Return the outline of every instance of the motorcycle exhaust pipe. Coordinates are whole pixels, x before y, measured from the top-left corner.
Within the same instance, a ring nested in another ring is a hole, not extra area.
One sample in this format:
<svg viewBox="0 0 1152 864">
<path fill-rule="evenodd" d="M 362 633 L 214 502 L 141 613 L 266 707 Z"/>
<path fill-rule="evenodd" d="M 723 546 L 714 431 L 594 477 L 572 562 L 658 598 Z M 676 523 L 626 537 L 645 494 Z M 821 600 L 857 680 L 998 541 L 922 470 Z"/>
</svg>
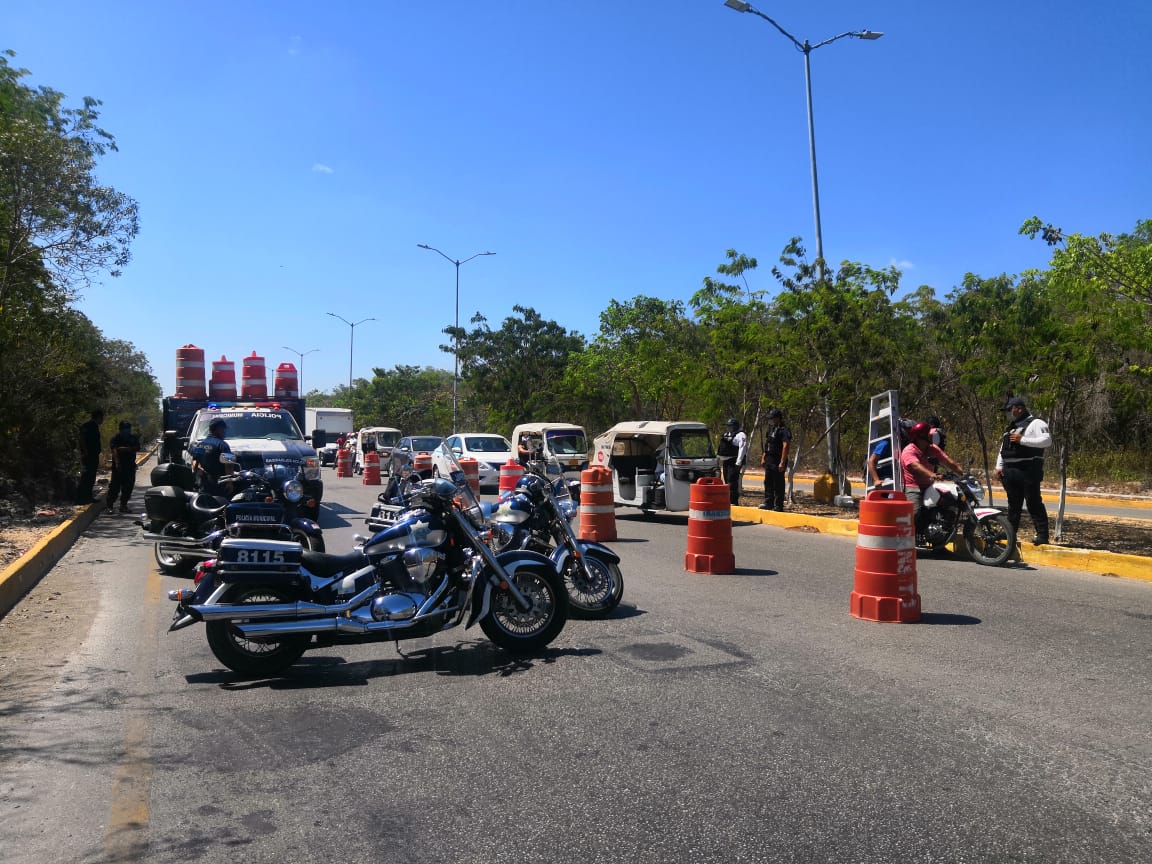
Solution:
<svg viewBox="0 0 1152 864">
<path fill-rule="evenodd" d="M 418 619 L 371 621 L 338 617 L 331 619 L 310 619 L 282 622 L 263 622 L 236 624 L 235 629 L 246 638 L 270 637 L 297 634 L 328 632 L 335 632 L 359 635 L 410 628 Z"/>
<path fill-rule="evenodd" d="M 141 539 L 146 542 L 158 543 L 176 549 L 193 548 L 202 546 L 209 538 L 207 537 L 180 537 L 169 535 L 158 534 L 149 532 L 144 532 Z"/>
<path fill-rule="evenodd" d="M 317 624 L 325 621 L 318 616 L 339 615 L 364 605 L 376 594 L 377 586 L 373 584 L 343 604 L 327 605 L 308 602 L 229 605 L 214 604 L 210 605 L 195 605 L 187 607 L 187 611 L 203 621 L 234 619 L 283 618 L 306 619 L 308 624 Z"/>
</svg>

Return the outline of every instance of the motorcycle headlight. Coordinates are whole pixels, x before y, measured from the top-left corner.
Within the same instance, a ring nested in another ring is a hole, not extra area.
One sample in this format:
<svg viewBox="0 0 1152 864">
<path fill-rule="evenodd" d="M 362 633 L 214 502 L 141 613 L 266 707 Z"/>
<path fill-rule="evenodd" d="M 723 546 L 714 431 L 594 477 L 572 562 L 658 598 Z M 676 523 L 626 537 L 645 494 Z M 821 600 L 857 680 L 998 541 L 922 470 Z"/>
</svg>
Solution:
<svg viewBox="0 0 1152 864">
<path fill-rule="evenodd" d="M 297 480 L 291 480 L 284 483 L 282 490 L 285 499 L 291 503 L 295 504 L 299 502 L 303 499 L 304 493 L 303 485 Z"/>
<path fill-rule="evenodd" d="M 576 517 L 578 513 L 578 506 L 570 500 L 563 500 L 558 502 L 559 509 L 564 518 L 571 523 Z"/>
<path fill-rule="evenodd" d="M 966 484 L 972 497 L 977 501 L 982 501 L 984 496 L 984 490 L 981 484 L 974 482 L 970 482 Z"/>
</svg>

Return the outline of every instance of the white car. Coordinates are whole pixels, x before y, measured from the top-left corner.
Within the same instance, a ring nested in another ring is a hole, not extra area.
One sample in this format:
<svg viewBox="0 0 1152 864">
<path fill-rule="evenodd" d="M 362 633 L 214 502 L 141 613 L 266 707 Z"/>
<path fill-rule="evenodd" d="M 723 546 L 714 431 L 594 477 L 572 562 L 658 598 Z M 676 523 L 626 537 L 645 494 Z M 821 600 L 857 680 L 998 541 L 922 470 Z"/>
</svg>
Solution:
<svg viewBox="0 0 1152 864">
<path fill-rule="evenodd" d="M 477 461 L 479 468 L 479 479 L 481 490 L 488 489 L 494 490 L 498 488 L 500 468 L 510 460 L 517 461 L 511 443 L 501 435 L 488 433 L 457 433 L 445 439 L 445 444 L 451 449 L 458 459 L 469 457 Z M 433 472 L 441 476 L 448 476 L 449 469 L 444 458 L 433 452 Z"/>
</svg>

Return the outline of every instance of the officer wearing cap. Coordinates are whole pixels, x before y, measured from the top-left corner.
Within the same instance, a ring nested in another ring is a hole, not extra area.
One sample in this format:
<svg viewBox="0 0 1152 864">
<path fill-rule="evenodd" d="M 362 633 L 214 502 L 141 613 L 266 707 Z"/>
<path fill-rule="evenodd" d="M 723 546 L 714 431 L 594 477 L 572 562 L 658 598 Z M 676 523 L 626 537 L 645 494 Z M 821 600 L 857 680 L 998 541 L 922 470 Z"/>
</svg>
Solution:
<svg viewBox="0 0 1152 864">
<path fill-rule="evenodd" d="M 717 453 L 720 458 L 724 482 L 729 485 L 730 503 L 734 505 L 740 504 L 741 478 L 746 462 L 747 454 L 747 436 L 741 431 L 739 421 L 735 418 L 729 418 L 726 424 L 726 431 L 721 435 Z"/>
<path fill-rule="evenodd" d="M 119 513 L 128 513 L 128 502 L 135 485 L 137 453 L 142 449 L 139 436 L 133 434 L 130 421 L 124 420 L 118 424 L 118 433 L 110 440 L 109 447 L 112 453 L 112 465 L 110 481 L 106 500 L 107 512 L 113 512 L 115 501 L 119 498 Z"/>
<path fill-rule="evenodd" d="M 770 424 L 764 438 L 764 450 L 761 461 L 765 474 L 763 502 L 758 509 L 783 511 L 785 498 L 787 462 L 792 434 L 784 422 L 782 410 L 776 408 L 769 411 L 767 418 Z"/>
<path fill-rule="evenodd" d="M 208 429 L 209 435 L 189 449 L 194 458 L 193 469 L 198 479 L 200 491 L 212 495 L 222 495 L 228 492 L 227 484 L 220 482 L 220 477 L 224 475 L 225 469 L 220 459 L 221 453 L 231 453 L 231 448 L 225 440 L 227 425 L 223 418 L 212 419 Z"/>
<path fill-rule="evenodd" d="M 1010 413 L 1012 420 L 1002 439 L 1001 449 L 997 457 L 995 475 L 1003 484 L 1008 501 L 1007 517 L 1018 534 L 1021 510 L 1026 505 L 1036 532 L 1033 542 L 1037 546 L 1049 543 L 1049 526 L 1047 512 L 1041 496 L 1044 451 L 1053 444 L 1048 425 L 1042 420 L 1031 416 L 1022 397 L 1011 397 L 1002 409 Z"/>
</svg>

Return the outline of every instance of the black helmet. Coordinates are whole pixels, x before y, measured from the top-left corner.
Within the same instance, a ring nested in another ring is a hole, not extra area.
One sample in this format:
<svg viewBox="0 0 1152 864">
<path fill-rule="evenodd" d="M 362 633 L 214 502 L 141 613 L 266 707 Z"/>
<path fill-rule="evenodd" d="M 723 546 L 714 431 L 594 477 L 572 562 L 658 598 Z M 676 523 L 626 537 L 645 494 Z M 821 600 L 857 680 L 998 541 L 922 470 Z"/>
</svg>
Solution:
<svg viewBox="0 0 1152 864">
<path fill-rule="evenodd" d="M 740 427 L 740 423 L 738 419 L 734 418 L 729 418 L 726 423 L 727 428 L 734 428 L 738 429 Z"/>
<path fill-rule="evenodd" d="M 767 419 L 773 419 L 782 418 L 783 414 L 781 410 L 777 408 L 774 408 L 769 411 L 767 415 Z"/>
</svg>

